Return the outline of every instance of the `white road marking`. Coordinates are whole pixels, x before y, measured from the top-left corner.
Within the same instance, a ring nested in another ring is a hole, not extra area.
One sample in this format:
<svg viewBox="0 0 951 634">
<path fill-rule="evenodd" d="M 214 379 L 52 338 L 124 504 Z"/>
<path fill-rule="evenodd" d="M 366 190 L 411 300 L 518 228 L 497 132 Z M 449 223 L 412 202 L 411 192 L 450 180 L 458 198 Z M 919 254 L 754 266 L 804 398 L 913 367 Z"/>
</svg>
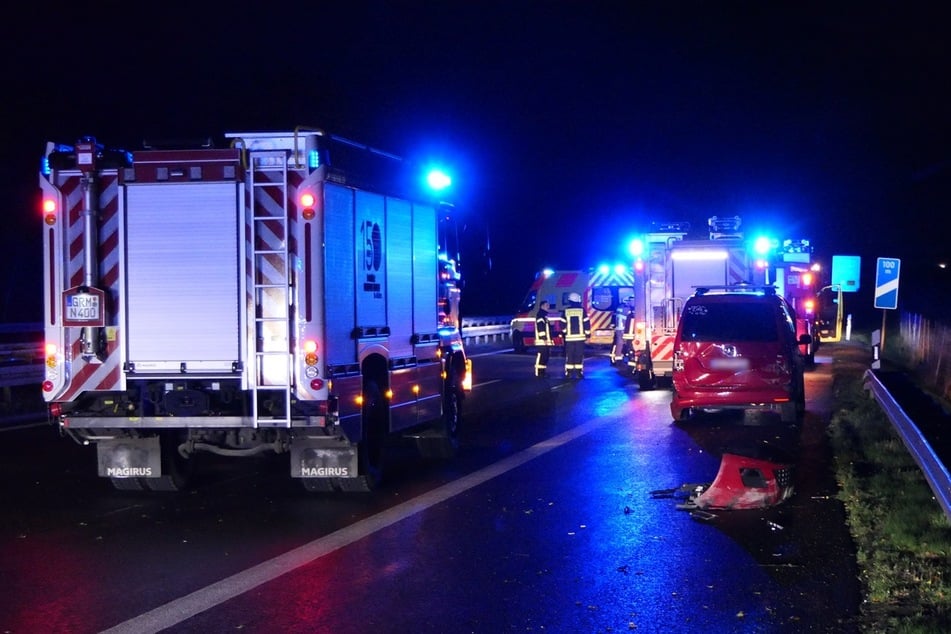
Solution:
<svg viewBox="0 0 951 634">
<path fill-rule="evenodd" d="M 102 634 L 133 634 L 156 633 L 173 626 L 270 581 L 413 515 L 467 491 L 593 431 L 616 419 L 612 416 L 601 416 L 534 445 L 518 453 L 424 494 L 269 560 L 105 630 Z"/>
</svg>

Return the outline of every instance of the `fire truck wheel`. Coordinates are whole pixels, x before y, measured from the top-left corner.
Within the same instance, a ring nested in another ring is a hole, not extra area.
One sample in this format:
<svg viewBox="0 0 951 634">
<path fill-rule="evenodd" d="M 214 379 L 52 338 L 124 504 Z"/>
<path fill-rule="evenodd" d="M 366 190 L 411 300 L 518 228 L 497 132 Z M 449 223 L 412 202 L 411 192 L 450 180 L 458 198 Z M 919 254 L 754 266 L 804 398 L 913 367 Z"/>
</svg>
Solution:
<svg viewBox="0 0 951 634">
<path fill-rule="evenodd" d="M 459 389 L 454 385 L 447 385 L 443 397 L 443 414 L 434 429 L 435 435 L 424 435 L 417 438 L 417 447 L 420 454 L 424 459 L 437 460 L 447 460 L 455 457 L 459 446 L 459 429 L 462 419 L 462 396 Z"/>
<path fill-rule="evenodd" d="M 109 478 L 114 489 L 121 491 L 144 491 L 146 488 L 143 478 Z"/>
<path fill-rule="evenodd" d="M 638 373 L 638 377 L 637 377 L 639 389 L 645 391 L 652 390 L 657 387 L 657 380 L 655 375 L 652 370 L 645 370 Z"/>
<path fill-rule="evenodd" d="M 330 478 L 301 478 L 300 480 L 305 490 L 312 493 L 331 493 L 337 491 L 334 480 Z"/>
<path fill-rule="evenodd" d="M 194 461 L 183 457 L 178 451 L 179 439 L 173 434 L 164 434 L 161 439 L 160 450 L 161 448 L 162 476 L 158 478 L 144 478 L 145 484 L 150 490 L 160 492 L 181 491 L 187 488 L 190 480 Z"/>
<path fill-rule="evenodd" d="M 358 448 L 358 465 L 359 475 L 354 478 L 340 478 L 335 481 L 341 490 L 351 492 L 371 492 L 379 485 L 383 475 L 383 450 L 385 438 L 385 428 L 388 406 L 379 384 L 373 381 L 369 381 L 365 384 L 364 393 L 363 418 L 363 437 Z"/>
</svg>

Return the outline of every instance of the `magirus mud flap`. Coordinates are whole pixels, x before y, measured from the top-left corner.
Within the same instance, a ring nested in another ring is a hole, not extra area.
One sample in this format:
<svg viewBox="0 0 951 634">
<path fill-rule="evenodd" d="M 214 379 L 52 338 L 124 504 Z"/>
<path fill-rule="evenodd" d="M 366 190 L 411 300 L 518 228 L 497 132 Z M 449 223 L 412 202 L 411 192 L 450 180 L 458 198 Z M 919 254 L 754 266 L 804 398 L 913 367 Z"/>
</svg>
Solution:
<svg viewBox="0 0 951 634">
<path fill-rule="evenodd" d="M 296 438 L 291 447 L 291 463 L 290 476 L 296 478 L 353 478 L 358 476 L 358 446 L 337 439 L 329 438 Z"/>
<path fill-rule="evenodd" d="M 162 465 L 160 440 L 158 436 L 139 438 L 127 438 L 105 439 L 97 441 L 98 474 L 103 477 L 116 479 L 133 478 L 157 478 L 162 476 Z"/>
</svg>

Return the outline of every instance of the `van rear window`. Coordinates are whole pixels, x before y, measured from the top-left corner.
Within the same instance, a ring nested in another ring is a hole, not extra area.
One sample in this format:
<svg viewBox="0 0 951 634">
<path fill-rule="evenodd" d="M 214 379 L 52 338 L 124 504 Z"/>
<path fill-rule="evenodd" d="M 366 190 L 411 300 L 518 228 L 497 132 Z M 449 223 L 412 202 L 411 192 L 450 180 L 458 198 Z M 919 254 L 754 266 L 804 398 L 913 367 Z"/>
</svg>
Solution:
<svg viewBox="0 0 951 634">
<path fill-rule="evenodd" d="M 681 326 L 682 340 L 689 341 L 721 342 L 754 341 L 776 341 L 778 337 L 774 308 L 768 304 L 760 302 L 698 302 L 685 306 Z"/>
</svg>

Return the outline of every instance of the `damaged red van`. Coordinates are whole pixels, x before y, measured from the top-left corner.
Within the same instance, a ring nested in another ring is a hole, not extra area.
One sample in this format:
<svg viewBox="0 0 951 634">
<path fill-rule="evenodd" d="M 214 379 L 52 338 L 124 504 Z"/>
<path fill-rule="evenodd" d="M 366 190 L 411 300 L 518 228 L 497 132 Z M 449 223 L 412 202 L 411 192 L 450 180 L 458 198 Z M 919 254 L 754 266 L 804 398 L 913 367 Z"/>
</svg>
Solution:
<svg viewBox="0 0 951 634">
<path fill-rule="evenodd" d="M 673 362 L 673 393 L 670 407 L 673 420 L 686 420 L 701 412 L 729 409 L 774 411 L 780 414 L 782 422 L 794 424 L 800 421 L 805 411 L 804 360 L 799 346 L 812 342 L 808 333 L 796 338 L 795 311 L 771 286 L 741 285 L 701 288 L 685 302 L 674 345 Z"/>
</svg>

